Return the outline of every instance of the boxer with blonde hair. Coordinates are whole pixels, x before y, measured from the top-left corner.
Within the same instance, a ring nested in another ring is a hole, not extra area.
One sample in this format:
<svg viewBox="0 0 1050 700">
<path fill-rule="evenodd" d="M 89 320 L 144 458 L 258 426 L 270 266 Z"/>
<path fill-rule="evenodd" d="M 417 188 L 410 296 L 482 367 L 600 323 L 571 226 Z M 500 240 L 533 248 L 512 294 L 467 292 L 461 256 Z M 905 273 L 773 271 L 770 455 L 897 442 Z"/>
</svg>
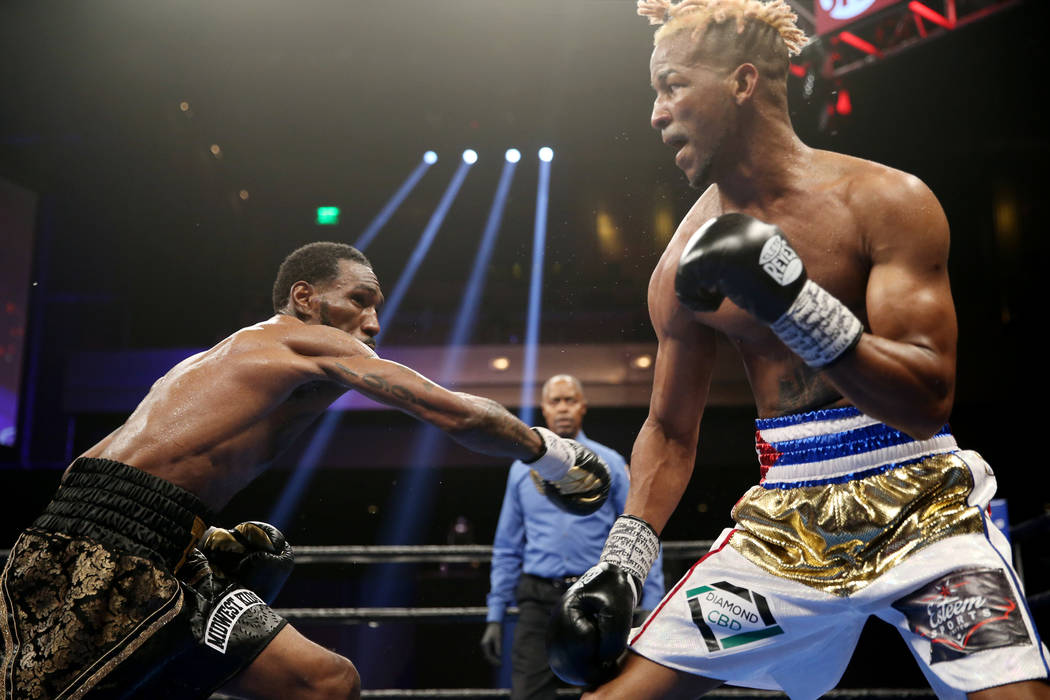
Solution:
<svg viewBox="0 0 1050 700">
<path fill-rule="evenodd" d="M 957 327 L 947 270 L 950 231 L 938 199 L 918 178 L 884 165 L 806 146 L 791 126 L 787 98 L 789 59 L 805 42 L 783 0 L 639 0 L 638 11 L 658 25 L 649 69 L 656 96 L 650 120 L 693 187 L 703 192 L 682 221 L 651 276 L 647 305 L 659 341 L 650 410 L 632 450 L 632 480 L 624 514 L 611 529 L 599 563 L 565 594 L 549 628 L 550 664 L 564 680 L 597 688 L 585 698 L 693 698 L 723 684 L 786 692 L 791 698 L 817 698 L 837 685 L 869 615 L 895 625 L 939 698 L 1050 698 L 1048 655 L 1027 608 L 1006 540 L 987 515 L 996 479 L 980 455 L 959 448 L 946 423 L 954 399 Z M 629 637 L 630 613 L 659 545 L 659 537 L 691 477 L 712 375 L 717 332 L 729 337 L 743 359 L 757 408 L 756 443 L 761 479 L 732 508 L 734 523 Z"/>
</svg>

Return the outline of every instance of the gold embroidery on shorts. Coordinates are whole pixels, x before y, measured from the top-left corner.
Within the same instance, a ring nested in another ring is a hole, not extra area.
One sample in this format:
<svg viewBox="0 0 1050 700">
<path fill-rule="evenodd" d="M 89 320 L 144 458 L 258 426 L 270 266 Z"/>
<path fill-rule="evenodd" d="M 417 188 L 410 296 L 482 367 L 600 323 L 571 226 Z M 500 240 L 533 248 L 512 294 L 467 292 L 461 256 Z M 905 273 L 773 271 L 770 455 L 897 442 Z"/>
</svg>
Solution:
<svg viewBox="0 0 1050 700">
<path fill-rule="evenodd" d="M 109 652 L 75 679 L 57 696 L 55 700 L 79 700 L 113 669 L 127 658 L 160 629 L 178 615 L 183 606 L 183 596 L 181 588 L 178 588 L 170 599 L 157 611 L 143 621 Z M 92 674 L 82 681 L 87 674 Z"/>
<path fill-rule="evenodd" d="M 166 613 L 181 606 L 181 586 L 172 575 L 144 557 L 109 551 L 92 541 L 61 534 L 31 530 L 24 533 L 10 555 L 3 582 L 14 645 L 8 649 L 8 693 L 25 700 L 41 700 L 66 696 L 88 689 L 80 684 L 85 669 L 135 649 L 170 618 Z M 94 675 L 87 681 L 94 686 L 104 674 Z M 133 637 L 137 629 L 143 637 Z"/>
<path fill-rule="evenodd" d="M 12 609 L 9 605 L 9 597 L 7 585 L 7 575 L 11 565 L 13 555 L 18 549 L 24 535 L 20 535 L 15 544 L 11 549 L 0 576 L 0 636 L 2 634 L 3 652 L 0 656 L 0 698 L 8 699 L 13 697 L 14 688 L 13 675 L 14 664 L 18 649 L 18 634 Z"/>
<path fill-rule="evenodd" d="M 207 529 L 207 526 L 199 516 L 194 516 L 194 521 L 191 530 L 191 538 L 185 549 L 184 549 L 180 558 L 173 568 L 172 573 L 177 574 L 185 562 L 189 554 L 197 545 Z"/>
<path fill-rule="evenodd" d="M 847 596 L 856 592 L 924 546 L 953 535 L 983 532 L 983 522 L 978 508 L 966 504 L 974 482 L 966 465 L 952 454 L 937 455 L 875 475 L 842 483 L 784 489 L 753 487 L 734 508 L 733 516 L 740 528 L 729 541 L 731 546 L 751 561 L 773 575 L 788 578 L 837 596 Z"/>
</svg>

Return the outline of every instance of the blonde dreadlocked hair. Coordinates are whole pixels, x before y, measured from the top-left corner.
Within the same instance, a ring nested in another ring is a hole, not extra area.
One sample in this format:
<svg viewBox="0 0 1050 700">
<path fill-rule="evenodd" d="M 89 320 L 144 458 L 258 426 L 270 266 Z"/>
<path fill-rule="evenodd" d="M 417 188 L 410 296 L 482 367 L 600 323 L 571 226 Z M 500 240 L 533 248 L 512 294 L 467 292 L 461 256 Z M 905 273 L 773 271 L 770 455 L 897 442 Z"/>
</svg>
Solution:
<svg viewBox="0 0 1050 700">
<path fill-rule="evenodd" d="M 670 0 L 637 0 L 637 14 L 648 17 L 650 24 L 661 25 L 654 35 L 654 44 L 681 30 L 690 29 L 696 42 L 697 58 L 731 69 L 744 62 L 752 62 L 768 77 L 786 79 L 790 55 L 797 55 L 806 43 L 806 35 L 796 24 L 797 16 L 784 0 L 684 0 L 674 3 Z"/>
</svg>

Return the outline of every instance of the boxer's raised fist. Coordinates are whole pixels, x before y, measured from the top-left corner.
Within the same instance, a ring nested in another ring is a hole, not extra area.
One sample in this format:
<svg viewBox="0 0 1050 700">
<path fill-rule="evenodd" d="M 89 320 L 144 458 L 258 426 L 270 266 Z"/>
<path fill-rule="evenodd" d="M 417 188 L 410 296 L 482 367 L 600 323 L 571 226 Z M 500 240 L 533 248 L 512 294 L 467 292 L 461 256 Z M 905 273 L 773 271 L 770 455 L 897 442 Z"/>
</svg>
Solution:
<svg viewBox="0 0 1050 700">
<path fill-rule="evenodd" d="M 714 311 L 725 296 L 760 320 L 768 324 L 780 318 L 798 295 L 807 278 L 802 262 L 778 227 L 741 213 L 728 213 L 714 218 L 703 224 L 689 240 L 680 259 L 675 281 L 676 295 L 683 304 L 696 311 Z"/>
<path fill-rule="evenodd" d="M 696 231 L 687 243 L 679 262 L 675 280 L 675 292 L 681 303 L 694 311 L 715 311 L 725 296 L 771 329 L 783 343 L 811 367 L 826 367 L 857 345 L 865 332 L 862 322 L 846 305 L 818 284 L 809 279 L 803 263 L 779 228 L 742 213 L 727 213 L 709 220 Z"/>
</svg>

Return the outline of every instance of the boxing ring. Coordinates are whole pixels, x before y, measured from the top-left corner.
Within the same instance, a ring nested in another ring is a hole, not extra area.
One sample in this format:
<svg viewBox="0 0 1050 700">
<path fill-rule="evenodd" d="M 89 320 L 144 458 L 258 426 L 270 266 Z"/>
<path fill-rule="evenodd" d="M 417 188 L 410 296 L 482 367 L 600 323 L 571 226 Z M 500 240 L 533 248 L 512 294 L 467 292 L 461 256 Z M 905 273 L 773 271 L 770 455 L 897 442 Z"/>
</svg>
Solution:
<svg viewBox="0 0 1050 700">
<path fill-rule="evenodd" d="M 419 545 L 415 546 L 300 546 L 295 548 L 297 569 L 326 564 L 376 565 L 399 564 L 474 565 L 491 560 L 492 547 L 488 545 Z M 328 625 L 425 624 L 476 624 L 478 640 L 486 620 L 486 606 L 475 606 L 385 607 L 312 607 L 276 608 L 277 612 L 294 624 Z M 424 688 L 420 689 L 364 689 L 362 698 L 509 698 L 509 688 Z M 844 699 L 861 698 L 934 698 L 934 693 L 927 687 L 914 688 L 843 688 L 829 692 L 823 697 Z M 1022 575 L 1021 546 L 1050 532 L 1050 514 L 1009 527 L 1016 566 Z M 712 544 L 711 539 L 662 542 L 666 568 L 671 568 L 666 562 L 687 562 L 686 567 L 706 553 Z M 705 697 L 750 699 L 785 696 L 781 692 L 724 687 L 708 693 Z M 1034 593 L 1029 589 L 1028 600 L 1033 610 L 1050 607 L 1050 590 Z M 558 691 L 558 697 L 575 698 L 581 695 L 580 689 L 565 688 Z M 515 618 L 518 610 L 512 607 L 507 610 L 507 620 Z M 461 650 L 465 656 L 476 653 L 476 646 Z M 232 700 L 229 695 L 215 694 L 213 700 Z M 487 582 L 487 566 L 483 570 Z"/>
<path fill-rule="evenodd" d="M 400 564 L 466 565 L 475 567 L 491 560 L 491 545 L 339 546 L 300 546 L 295 547 L 296 568 L 291 577 L 301 577 L 312 568 L 323 565 L 343 565 L 366 566 Z M 475 606 L 383 607 L 275 607 L 276 611 L 295 625 L 345 626 L 391 624 L 470 624 L 478 626 L 477 640 L 486 619 L 487 607 Z M 364 689 L 362 698 L 510 698 L 509 688 L 481 688 Z M 1020 552 L 1022 545 L 1037 539 L 1045 544 L 1045 535 L 1050 532 L 1050 513 L 1008 528 L 1017 569 L 1024 576 Z M 824 697 L 847 700 L 854 698 L 934 698 L 930 688 L 844 688 L 830 691 Z M 662 542 L 666 570 L 672 561 L 694 562 L 710 548 L 712 540 L 692 540 Z M 752 698 L 783 697 L 780 692 L 724 687 L 707 693 L 706 697 L 747 699 Z M 1037 614 L 1050 606 L 1050 590 L 1035 592 L 1028 590 L 1029 607 Z M 579 689 L 564 688 L 558 691 L 558 697 L 576 698 L 582 693 Z M 234 696 L 217 693 L 211 696 L 212 700 L 235 700 Z M 517 616 L 517 608 L 510 607 L 506 615 L 508 622 Z M 0 563 L 7 558 L 9 550 L 0 550 Z M 476 653 L 476 646 L 462 651 L 465 656 Z"/>
</svg>

